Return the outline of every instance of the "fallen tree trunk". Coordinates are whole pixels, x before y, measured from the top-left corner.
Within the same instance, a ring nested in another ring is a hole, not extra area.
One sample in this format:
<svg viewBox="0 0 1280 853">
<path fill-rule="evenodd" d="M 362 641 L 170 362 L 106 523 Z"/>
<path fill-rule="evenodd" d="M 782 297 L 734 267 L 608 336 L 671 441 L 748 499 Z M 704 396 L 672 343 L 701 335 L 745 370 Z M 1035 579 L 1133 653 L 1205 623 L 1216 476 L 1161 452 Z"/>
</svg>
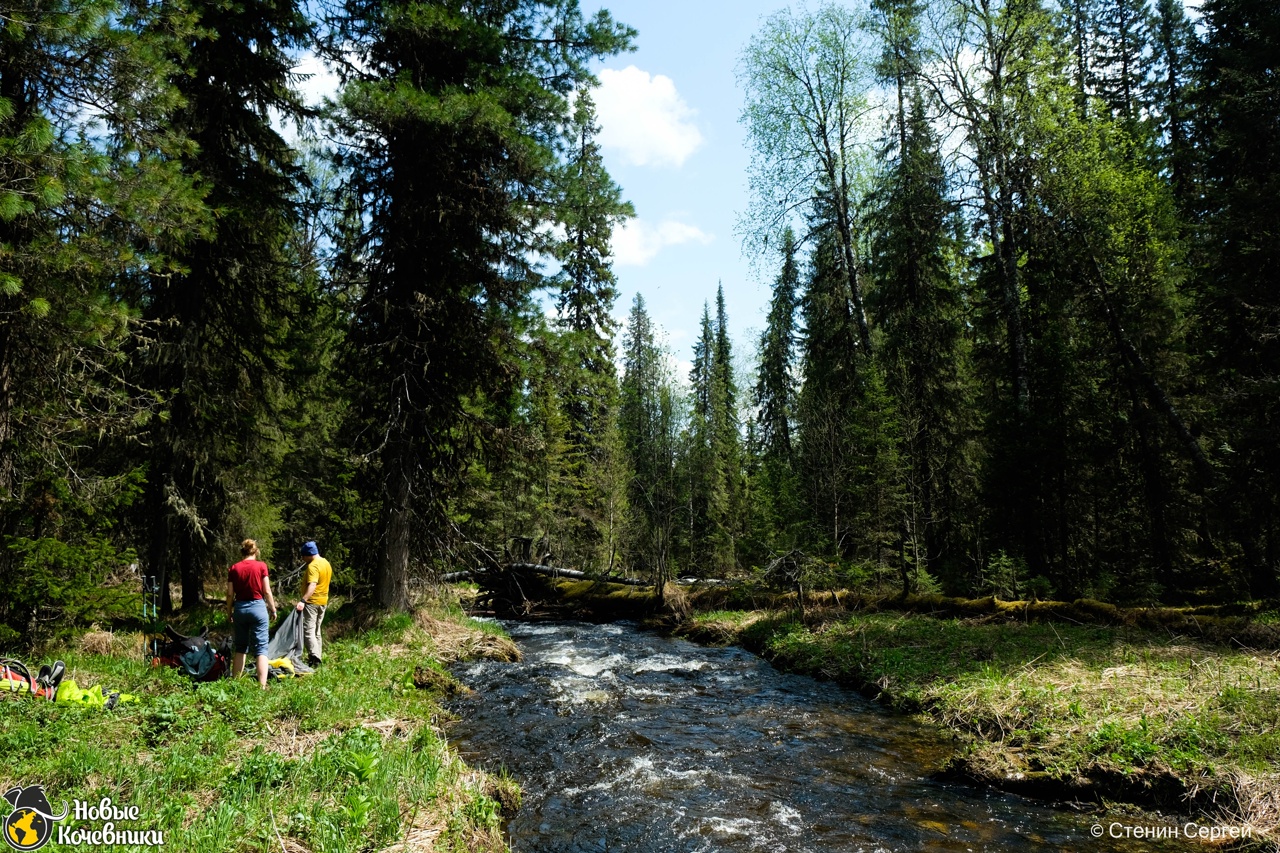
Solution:
<svg viewBox="0 0 1280 853">
<path fill-rule="evenodd" d="M 513 563 L 507 568 L 530 571 L 552 577 L 561 577 L 579 580 L 592 580 L 604 583 L 611 583 L 642 587 L 652 585 L 650 581 L 636 578 L 606 577 L 592 577 L 582 571 L 529 563 Z"/>
<path fill-rule="evenodd" d="M 591 604 L 585 607 L 579 596 L 585 594 L 590 601 L 610 599 L 622 594 L 616 587 L 647 588 L 653 586 L 649 581 L 633 578 L 596 578 L 581 571 L 522 561 L 511 562 L 484 570 L 472 570 L 468 575 L 482 588 L 475 604 L 500 614 L 511 614 L 518 618 L 534 616 L 580 617 L 592 608 Z M 582 590 L 569 594 L 555 584 L 556 579 L 587 582 Z M 645 594 L 627 592 L 624 598 L 630 602 L 636 596 Z"/>
<path fill-rule="evenodd" d="M 477 581 L 500 574 L 504 571 L 511 570 L 530 571 L 552 577 L 560 577 L 578 580 L 593 580 L 599 582 L 641 587 L 650 586 L 651 582 L 643 579 L 623 577 L 592 577 L 582 571 L 528 563 L 513 563 L 496 570 L 466 570 L 446 573 L 438 577 L 441 583 L 453 583 L 463 581 Z"/>
</svg>

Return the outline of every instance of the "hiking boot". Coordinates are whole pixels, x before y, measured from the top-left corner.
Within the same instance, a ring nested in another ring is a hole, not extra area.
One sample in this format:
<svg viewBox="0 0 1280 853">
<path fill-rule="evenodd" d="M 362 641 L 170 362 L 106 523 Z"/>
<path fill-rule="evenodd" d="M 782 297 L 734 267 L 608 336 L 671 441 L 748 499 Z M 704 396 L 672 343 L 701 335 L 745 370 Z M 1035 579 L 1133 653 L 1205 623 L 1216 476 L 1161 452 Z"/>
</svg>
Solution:
<svg viewBox="0 0 1280 853">
<path fill-rule="evenodd" d="M 317 657 L 313 655 L 309 655 L 307 659 L 307 665 L 314 669 L 319 667 L 322 661 L 321 658 Z"/>
</svg>

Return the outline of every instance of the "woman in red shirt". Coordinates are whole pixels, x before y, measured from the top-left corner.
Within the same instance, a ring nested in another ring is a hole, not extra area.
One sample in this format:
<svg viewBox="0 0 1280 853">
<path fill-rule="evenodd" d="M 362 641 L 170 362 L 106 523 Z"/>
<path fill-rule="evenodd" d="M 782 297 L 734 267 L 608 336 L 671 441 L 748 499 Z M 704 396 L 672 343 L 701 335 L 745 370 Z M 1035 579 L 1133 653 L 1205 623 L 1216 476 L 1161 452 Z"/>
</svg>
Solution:
<svg viewBox="0 0 1280 853">
<path fill-rule="evenodd" d="M 266 689 L 269 668 L 266 655 L 269 633 L 268 606 L 270 610 L 270 620 L 274 620 L 278 612 L 270 586 L 267 564 L 258 559 L 259 551 L 255 540 L 247 539 L 242 543 L 243 559 L 230 567 L 228 576 L 227 611 L 234 627 L 232 678 L 240 677 L 250 646 L 254 646 L 257 678 L 262 689 Z"/>
</svg>

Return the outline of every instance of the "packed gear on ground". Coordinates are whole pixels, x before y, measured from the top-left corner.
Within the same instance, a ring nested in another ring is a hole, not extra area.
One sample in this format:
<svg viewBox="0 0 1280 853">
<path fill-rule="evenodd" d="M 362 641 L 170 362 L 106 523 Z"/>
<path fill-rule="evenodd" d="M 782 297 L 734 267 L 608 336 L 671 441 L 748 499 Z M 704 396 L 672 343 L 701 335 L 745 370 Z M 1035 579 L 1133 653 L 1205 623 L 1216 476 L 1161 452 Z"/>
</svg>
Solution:
<svg viewBox="0 0 1280 853">
<path fill-rule="evenodd" d="M 87 706 L 111 709 L 120 702 L 135 701 L 136 697 L 116 691 L 104 691 L 100 684 L 87 689 L 81 689 L 73 679 L 64 679 L 66 665 L 60 659 L 51 665 L 42 665 L 37 675 L 33 677 L 25 664 L 14 658 L 0 658 L 0 692 L 30 695 L 40 699 L 65 703 L 72 702 Z"/>
<path fill-rule="evenodd" d="M 208 639 L 209 629 L 205 626 L 199 635 L 189 636 L 183 635 L 166 625 L 164 631 L 167 642 L 152 661 L 153 666 L 165 665 L 180 669 L 196 682 L 209 682 L 223 677 L 229 670 L 227 649 L 215 647 Z"/>
<path fill-rule="evenodd" d="M 52 701 L 65 672 L 65 663 L 59 659 L 52 665 L 42 665 L 36 676 L 32 676 L 29 669 L 20 660 L 13 658 L 0 658 L 0 690 L 12 693 L 26 693 L 35 697 Z"/>
<path fill-rule="evenodd" d="M 209 638 L 209 629 L 205 626 L 198 635 L 187 636 L 179 633 L 169 626 L 165 626 L 164 631 L 167 642 L 153 660 L 153 666 L 165 665 L 181 670 L 196 682 L 209 682 L 225 677 L 230 671 L 230 655 L 229 638 L 225 638 L 221 644 L 216 646 Z M 270 668 L 270 675 L 274 677 L 288 677 L 310 675 L 315 670 L 306 664 L 303 656 L 302 619 L 291 609 L 276 631 L 265 652 Z M 252 673 L 255 664 L 249 663 L 245 670 Z"/>
</svg>

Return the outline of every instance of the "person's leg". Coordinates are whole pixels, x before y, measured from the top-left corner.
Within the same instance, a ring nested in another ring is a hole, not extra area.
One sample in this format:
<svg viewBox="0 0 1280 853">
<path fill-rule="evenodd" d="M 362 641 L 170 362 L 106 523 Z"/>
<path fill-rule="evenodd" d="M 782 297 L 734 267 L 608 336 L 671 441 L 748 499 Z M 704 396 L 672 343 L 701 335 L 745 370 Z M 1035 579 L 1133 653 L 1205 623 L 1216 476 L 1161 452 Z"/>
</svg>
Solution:
<svg viewBox="0 0 1280 853">
<path fill-rule="evenodd" d="M 233 641 L 232 678 L 238 678 L 243 672 L 247 653 L 252 637 L 250 614 L 246 610 L 242 602 L 235 602 L 233 616 Z"/>
<path fill-rule="evenodd" d="M 257 678 L 262 689 L 266 689 L 269 672 L 269 666 L 266 653 L 269 643 L 269 621 L 265 601 L 259 600 L 254 602 L 253 609 L 254 623 L 253 628 L 256 671 Z"/>
<path fill-rule="evenodd" d="M 318 638 L 317 610 L 316 606 L 305 602 L 302 614 L 303 632 L 303 647 L 309 661 L 319 658 L 318 649 Z"/>
<path fill-rule="evenodd" d="M 323 654 L 323 641 L 322 628 L 326 612 L 326 605 L 317 605 L 318 617 L 316 623 L 315 635 L 316 650 L 315 655 L 318 663 L 322 660 Z"/>
<path fill-rule="evenodd" d="M 316 664 L 322 660 L 322 641 L 321 628 L 325 612 L 325 606 L 309 604 L 304 604 L 303 618 L 304 632 L 304 647 L 309 663 Z"/>
</svg>

